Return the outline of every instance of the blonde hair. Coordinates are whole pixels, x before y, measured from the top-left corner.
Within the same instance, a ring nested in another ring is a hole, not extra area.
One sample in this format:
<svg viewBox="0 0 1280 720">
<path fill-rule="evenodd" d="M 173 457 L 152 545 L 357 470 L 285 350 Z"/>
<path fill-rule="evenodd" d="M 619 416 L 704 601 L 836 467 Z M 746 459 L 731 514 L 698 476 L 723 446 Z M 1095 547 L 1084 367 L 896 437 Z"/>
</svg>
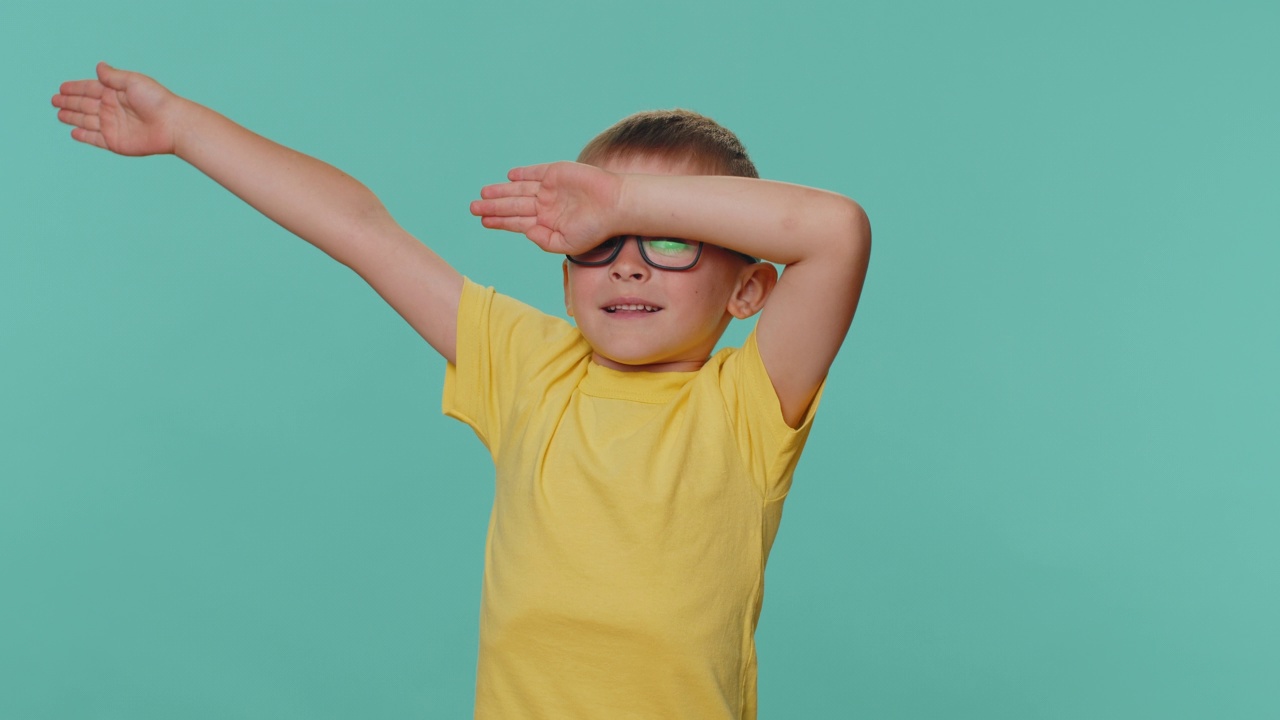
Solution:
<svg viewBox="0 0 1280 720">
<path fill-rule="evenodd" d="M 759 174 L 738 137 L 709 117 L 684 109 L 639 112 L 625 118 L 592 139 L 579 154 L 578 161 L 589 164 L 598 164 L 608 159 L 631 154 L 662 157 L 674 160 L 683 159 L 711 174 L 758 178 Z"/>
</svg>

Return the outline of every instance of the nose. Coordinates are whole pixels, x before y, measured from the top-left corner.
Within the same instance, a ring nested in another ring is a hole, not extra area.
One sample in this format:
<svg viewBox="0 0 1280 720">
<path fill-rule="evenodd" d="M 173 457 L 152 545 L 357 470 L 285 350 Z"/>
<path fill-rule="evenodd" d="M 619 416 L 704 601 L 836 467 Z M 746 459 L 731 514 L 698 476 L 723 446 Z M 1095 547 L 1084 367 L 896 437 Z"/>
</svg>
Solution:
<svg viewBox="0 0 1280 720">
<path fill-rule="evenodd" d="M 610 273 L 612 278 L 618 280 L 643 280 L 649 277 L 651 269 L 640 254 L 640 239 L 633 236 L 625 238 L 619 252 L 610 266 Z"/>
</svg>

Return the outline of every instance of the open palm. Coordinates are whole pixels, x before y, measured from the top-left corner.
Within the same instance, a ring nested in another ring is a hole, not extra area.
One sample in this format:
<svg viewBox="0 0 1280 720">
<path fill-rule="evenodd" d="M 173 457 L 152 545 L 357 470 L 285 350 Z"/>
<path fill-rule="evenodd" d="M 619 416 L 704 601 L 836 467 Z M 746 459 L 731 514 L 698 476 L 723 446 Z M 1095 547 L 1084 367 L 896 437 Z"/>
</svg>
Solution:
<svg viewBox="0 0 1280 720">
<path fill-rule="evenodd" d="M 609 226 L 612 210 L 617 201 L 618 177 L 593 166 L 566 162 L 514 168 L 508 175 L 510 182 L 484 187 L 481 192 L 482 199 L 471 204 L 472 213 L 481 217 L 485 227 L 522 233 L 545 251 L 572 254 L 590 249 L 608 238 L 614 229 Z"/>
<path fill-rule="evenodd" d="M 73 127 L 72 136 L 75 140 L 100 147 L 122 155 L 135 156 L 170 153 L 174 150 L 172 116 L 177 97 L 148 76 L 112 68 L 105 63 L 98 63 L 96 79 L 63 82 L 58 95 L 53 96 L 52 104 L 60 109 L 57 119 Z"/>
</svg>

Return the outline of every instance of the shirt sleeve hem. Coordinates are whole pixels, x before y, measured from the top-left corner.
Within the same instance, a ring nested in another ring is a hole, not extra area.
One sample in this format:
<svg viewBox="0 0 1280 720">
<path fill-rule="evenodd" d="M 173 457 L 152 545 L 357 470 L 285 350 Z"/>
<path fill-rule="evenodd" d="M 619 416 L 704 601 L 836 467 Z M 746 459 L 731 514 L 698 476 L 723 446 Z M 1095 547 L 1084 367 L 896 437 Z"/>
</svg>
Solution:
<svg viewBox="0 0 1280 720">
<path fill-rule="evenodd" d="M 484 323 L 484 314 L 486 301 L 485 289 L 464 276 L 463 292 L 460 298 L 457 321 L 456 352 L 456 363 L 446 363 L 441 409 L 443 414 L 463 422 L 472 428 L 485 445 L 489 447 L 489 439 L 480 427 L 477 408 L 471 405 L 482 396 L 478 387 L 482 357 L 480 337 Z"/>
</svg>

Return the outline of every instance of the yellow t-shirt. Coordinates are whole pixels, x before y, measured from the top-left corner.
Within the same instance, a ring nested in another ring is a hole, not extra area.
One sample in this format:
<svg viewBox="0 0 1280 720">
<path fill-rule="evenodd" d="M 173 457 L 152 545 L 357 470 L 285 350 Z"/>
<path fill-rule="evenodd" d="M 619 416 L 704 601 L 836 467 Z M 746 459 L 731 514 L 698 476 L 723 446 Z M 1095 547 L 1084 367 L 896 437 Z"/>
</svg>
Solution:
<svg viewBox="0 0 1280 720">
<path fill-rule="evenodd" d="M 751 334 L 742 350 L 721 350 L 696 372 L 650 373 L 618 372 L 591 362 L 591 348 L 573 325 L 466 281 L 458 314 L 457 364 L 446 367 L 443 412 L 470 425 L 493 454 L 497 487 L 486 541 L 475 718 L 752 719 L 756 717 L 756 666 L 754 633 L 761 605 L 765 562 L 779 524 L 782 506 L 818 400 L 799 429 L 787 427 Z"/>
</svg>

